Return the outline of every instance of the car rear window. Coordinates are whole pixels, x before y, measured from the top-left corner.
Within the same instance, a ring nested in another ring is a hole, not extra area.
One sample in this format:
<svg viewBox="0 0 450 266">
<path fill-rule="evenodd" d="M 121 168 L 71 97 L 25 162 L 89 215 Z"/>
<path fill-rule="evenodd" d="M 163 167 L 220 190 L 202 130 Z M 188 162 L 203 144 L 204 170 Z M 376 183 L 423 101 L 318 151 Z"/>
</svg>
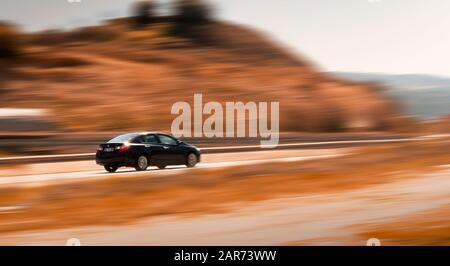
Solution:
<svg viewBox="0 0 450 266">
<path fill-rule="evenodd" d="M 114 138 L 107 142 L 110 143 L 120 143 L 127 142 L 140 135 L 141 134 L 135 133 L 131 133 L 129 134 L 121 135 Z"/>
</svg>

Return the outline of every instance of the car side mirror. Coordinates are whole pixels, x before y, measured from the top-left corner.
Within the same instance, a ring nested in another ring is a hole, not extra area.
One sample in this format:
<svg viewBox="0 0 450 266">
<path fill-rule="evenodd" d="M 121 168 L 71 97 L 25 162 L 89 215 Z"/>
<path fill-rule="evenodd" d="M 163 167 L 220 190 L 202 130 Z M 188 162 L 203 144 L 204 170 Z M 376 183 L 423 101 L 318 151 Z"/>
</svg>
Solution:
<svg viewBox="0 0 450 266">
<path fill-rule="evenodd" d="M 177 145 L 179 145 L 183 144 L 183 141 L 179 140 L 177 140 Z"/>
</svg>

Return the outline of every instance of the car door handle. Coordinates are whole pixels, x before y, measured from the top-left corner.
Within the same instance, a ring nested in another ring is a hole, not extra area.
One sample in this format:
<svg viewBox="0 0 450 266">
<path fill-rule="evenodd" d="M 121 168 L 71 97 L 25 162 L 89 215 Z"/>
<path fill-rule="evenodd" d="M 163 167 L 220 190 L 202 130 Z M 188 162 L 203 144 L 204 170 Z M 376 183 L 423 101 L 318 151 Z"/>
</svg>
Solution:
<svg viewBox="0 0 450 266">
<path fill-rule="evenodd" d="M 164 146 L 162 147 L 166 150 L 170 148 L 168 146 Z"/>
</svg>

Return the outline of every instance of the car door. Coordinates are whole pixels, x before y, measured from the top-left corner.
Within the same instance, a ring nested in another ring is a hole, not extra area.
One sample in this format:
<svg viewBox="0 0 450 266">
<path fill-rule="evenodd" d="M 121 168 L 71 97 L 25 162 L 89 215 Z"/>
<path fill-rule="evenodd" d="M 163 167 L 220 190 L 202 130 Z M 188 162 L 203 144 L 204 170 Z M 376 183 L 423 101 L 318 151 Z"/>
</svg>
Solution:
<svg viewBox="0 0 450 266">
<path fill-rule="evenodd" d="M 162 161 L 164 161 L 164 149 L 160 143 L 158 137 L 154 134 L 149 134 L 144 136 L 143 145 L 144 143 L 147 152 L 150 156 L 150 160 L 152 165 L 156 164 Z"/>
<path fill-rule="evenodd" d="M 185 158 L 184 150 L 180 147 L 179 142 L 178 140 L 170 136 L 162 134 L 158 134 L 158 137 L 161 144 L 164 150 L 164 155 L 163 157 L 166 162 L 170 164 L 180 164 L 184 163 L 184 156 Z"/>
</svg>

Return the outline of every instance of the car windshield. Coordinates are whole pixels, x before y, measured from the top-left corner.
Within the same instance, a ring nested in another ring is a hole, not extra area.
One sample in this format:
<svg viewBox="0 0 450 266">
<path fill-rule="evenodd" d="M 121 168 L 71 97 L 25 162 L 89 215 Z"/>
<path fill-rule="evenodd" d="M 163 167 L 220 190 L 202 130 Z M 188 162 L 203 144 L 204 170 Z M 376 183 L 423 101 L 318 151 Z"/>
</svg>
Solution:
<svg viewBox="0 0 450 266">
<path fill-rule="evenodd" d="M 129 134 L 121 135 L 110 140 L 108 143 L 120 143 L 127 142 L 140 135 L 141 134 L 135 133 L 131 133 Z"/>
</svg>

